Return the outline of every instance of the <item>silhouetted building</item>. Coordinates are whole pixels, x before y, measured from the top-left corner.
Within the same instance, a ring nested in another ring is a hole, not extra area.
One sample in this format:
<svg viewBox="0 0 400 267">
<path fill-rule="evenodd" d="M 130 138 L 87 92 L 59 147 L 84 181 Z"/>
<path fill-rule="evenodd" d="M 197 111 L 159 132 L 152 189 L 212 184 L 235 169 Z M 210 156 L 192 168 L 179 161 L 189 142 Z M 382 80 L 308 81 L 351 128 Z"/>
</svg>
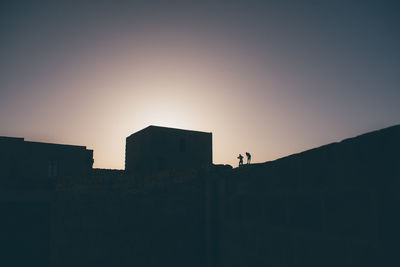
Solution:
<svg viewBox="0 0 400 267">
<path fill-rule="evenodd" d="M 130 173 L 137 173 L 144 174 L 163 170 L 184 169 L 195 168 L 212 165 L 212 134 L 210 133 L 195 131 L 170 128 L 154 126 L 150 126 L 133 134 L 126 138 L 126 148 L 125 169 Z"/>
<path fill-rule="evenodd" d="M 0 137 L 0 169 L 1 175 L 0 184 L 6 186 L 23 186 L 28 187 L 37 184 L 48 182 L 58 177 L 69 177 L 73 178 L 86 176 L 90 175 L 93 162 L 93 150 L 89 150 L 84 146 L 79 146 L 56 144 L 35 142 L 25 141 L 24 138 L 4 137 Z"/>
<path fill-rule="evenodd" d="M 0 181 L 12 177 L 46 177 L 57 181 L 57 190 L 2 190 L 0 185 L 0 228 L 1 266 L 97 266 L 189 266 L 193 267 L 262 266 L 400 266 L 398 251 L 400 236 L 400 216 L 398 216 L 400 180 L 400 125 L 398 125 L 292 155 L 271 162 L 252 164 L 244 168 L 216 165 L 204 171 L 200 169 L 156 173 L 149 184 L 138 183 L 122 170 L 92 169 L 90 179 L 54 179 L 52 172 L 65 176 L 65 168 L 76 176 L 90 168 L 92 151 L 82 147 L 26 142 L 21 138 L 0 138 Z M 127 162 L 134 168 L 136 163 L 142 163 L 145 171 L 155 171 L 158 166 L 157 157 L 166 157 L 167 168 L 183 168 L 211 163 L 211 134 L 151 126 L 127 138 Z M 56 158 L 58 165 L 48 164 Z"/>
</svg>

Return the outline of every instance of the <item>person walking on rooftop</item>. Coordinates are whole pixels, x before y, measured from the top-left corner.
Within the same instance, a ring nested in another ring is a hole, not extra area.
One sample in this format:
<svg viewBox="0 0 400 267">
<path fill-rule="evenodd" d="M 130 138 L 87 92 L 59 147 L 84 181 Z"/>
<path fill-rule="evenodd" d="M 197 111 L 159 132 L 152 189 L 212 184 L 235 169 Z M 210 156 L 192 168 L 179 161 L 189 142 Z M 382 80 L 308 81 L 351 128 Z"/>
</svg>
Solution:
<svg viewBox="0 0 400 267">
<path fill-rule="evenodd" d="M 240 153 L 238 157 L 237 157 L 239 160 L 239 167 L 243 165 L 243 157 Z"/>
<path fill-rule="evenodd" d="M 247 164 L 250 164 L 251 162 L 251 154 L 248 152 L 246 152 L 247 162 Z"/>
</svg>

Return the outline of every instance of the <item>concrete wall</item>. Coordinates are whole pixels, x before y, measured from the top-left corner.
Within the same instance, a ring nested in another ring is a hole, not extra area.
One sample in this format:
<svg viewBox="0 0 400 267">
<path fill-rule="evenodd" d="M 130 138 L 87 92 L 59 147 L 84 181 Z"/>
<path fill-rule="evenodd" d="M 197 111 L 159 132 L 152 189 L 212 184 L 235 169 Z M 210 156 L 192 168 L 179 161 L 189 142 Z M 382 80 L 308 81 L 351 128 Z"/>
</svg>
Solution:
<svg viewBox="0 0 400 267">
<path fill-rule="evenodd" d="M 190 174 L 184 173 L 185 178 L 175 173 L 175 181 L 168 185 L 147 187 L 130 191 L 128 186 L 121 188 L 116 184 L 104 191 L 87 189 L 79 191 L 78 187 L 58 192 L 54 204 L 51 240 L 51 266 L 155 266 L 204 266 L 204 255 L 205 251 L 204 236 L 204 186 L 199 178 L 200 173 L 194 172 Z"/>
<path fill-rule="evenodd" d="M 264 164 L 243 167 L 233 170 L 227 178 L 221 180 L 219 186 L 219 203 L 222 207 L 218 222 L 219 250 L 218 266 L 397 266 L 399 262 L 396 250 L 398 248 L 400 217 L 398 213 L 400 205 L 399 191 L 400 187 L 400 127 L 397 126 L 325 146 Z"/>
<path fill-rule="evenodd" d="M 400 193 L 400 127 L 397 126 L 325 146 L 270 162 L 232 169 L 228 166 L 214 166 L 210 168 L 179 171 L 171 170 L 150 174 L 139 182 L 123 171 L 94 170 L 92 176 L 76 179 L 60 176 L 55 187 L 46 193 L 27 190 L 0 192 L 0 212 L 4 215 L 0 225 L 3 247 L 9 245 L 5 259 L 19 267 L 25 259 L 42 266 L 224 266 L 400 266 L 398 255 Z"/>
<path fill-rule="evenodd" d="M 23 266 L 41 266 L 45 267 L 50 266 L 50 233 L 52 219 L 51 218 L 51 195 L 44 191 L 38 192 L 25 192 L 18 191 L 6 192 L 0 191 L 0 262 L 0 266 L 18 267 Z"/>
<path fill-rule="evenodd" d="M 0 266 L 50 266 L 51 230 L 53 226 L 54 203 L 53 198 L 55 194 L 56 186 L 59 182 L 67 180 L 75 183 L 88 177 L 91 173 L 93 154 L 93 150 L 88 150 L 84 147 L 32 142 L 27 142 L 22 138 L 16 138 L 0 137 L 0 256 Z"/>
</svg>

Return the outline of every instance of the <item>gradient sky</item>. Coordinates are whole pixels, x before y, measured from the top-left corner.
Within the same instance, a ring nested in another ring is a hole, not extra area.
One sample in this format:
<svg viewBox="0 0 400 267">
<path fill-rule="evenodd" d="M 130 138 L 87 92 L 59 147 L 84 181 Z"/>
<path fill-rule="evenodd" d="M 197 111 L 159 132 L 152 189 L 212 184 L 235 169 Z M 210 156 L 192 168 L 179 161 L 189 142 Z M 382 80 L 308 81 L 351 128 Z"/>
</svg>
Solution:
<svg viewBox="0 0 400 267">
<path fill-rule="evenodd" d="M 297 1 L 211 1 L 90 1 L 8 1 L 0 1 L 0 135 L 24 137 L 28 140 L 83 145 L 94 150 L 95 168 L 124 168 L 125 137 L 149 125 L 164 126 L 213 132 L 214 163 L 237 165 L 237 154 L 250 151 L 255 162 L 263 162 L 373 130 L 400 123 L 400 10 L 397 1 Z"/>
</svg>

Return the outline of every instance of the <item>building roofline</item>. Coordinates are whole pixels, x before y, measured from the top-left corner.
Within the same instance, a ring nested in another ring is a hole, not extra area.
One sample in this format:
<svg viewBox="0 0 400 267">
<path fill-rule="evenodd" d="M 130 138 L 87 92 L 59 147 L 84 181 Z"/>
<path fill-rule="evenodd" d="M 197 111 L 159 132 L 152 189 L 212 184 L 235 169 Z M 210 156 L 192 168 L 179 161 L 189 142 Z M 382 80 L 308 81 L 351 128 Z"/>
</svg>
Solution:
<svg viewBox="0 0 400 267">
<path fill-rule="evenodd" d="M 12 137 L 4 136 L 0 136 L 0 140 L 20 141 L 24 141 L 24 138 L 22 137 Z"/>
<path fill-rule="evenodd" d="M 28 144 L 37 144 L 54 146 L 65 147 L 76 148 L 83 149 L 87 149 L 87 147 L 86 146 L 76 145 L 63 144 L 53 143 L 44 142 L 28 141 L 21 137 L 14 137 L 0 136 L 0 140 L 9 140 L 22 142 Z"/>
<path fill-rule="evenodd" d="M 26 143 L 34 144 L 49 145 L 54 146 L 67 147 L 80 148 L 87 149 L 87 147 L 86 146 L 76 145 L 63 144 L 53 143 L 42 142 L 30 141 L 23 141 Z"/>
<path fill-rule="evenodd" d="M 171 127 L 159 126 L 154 125 L 150 125 L 128 136 L 127 138 L 129 138 L 132 136 L 142 133 L 151 129 L 160 129 L 171 130 L 178 131 L 189 132 L 203 134 L 212 134 L 212 132 L 207 132 L 192 130 L 176 128 Z"/>
</svg>

